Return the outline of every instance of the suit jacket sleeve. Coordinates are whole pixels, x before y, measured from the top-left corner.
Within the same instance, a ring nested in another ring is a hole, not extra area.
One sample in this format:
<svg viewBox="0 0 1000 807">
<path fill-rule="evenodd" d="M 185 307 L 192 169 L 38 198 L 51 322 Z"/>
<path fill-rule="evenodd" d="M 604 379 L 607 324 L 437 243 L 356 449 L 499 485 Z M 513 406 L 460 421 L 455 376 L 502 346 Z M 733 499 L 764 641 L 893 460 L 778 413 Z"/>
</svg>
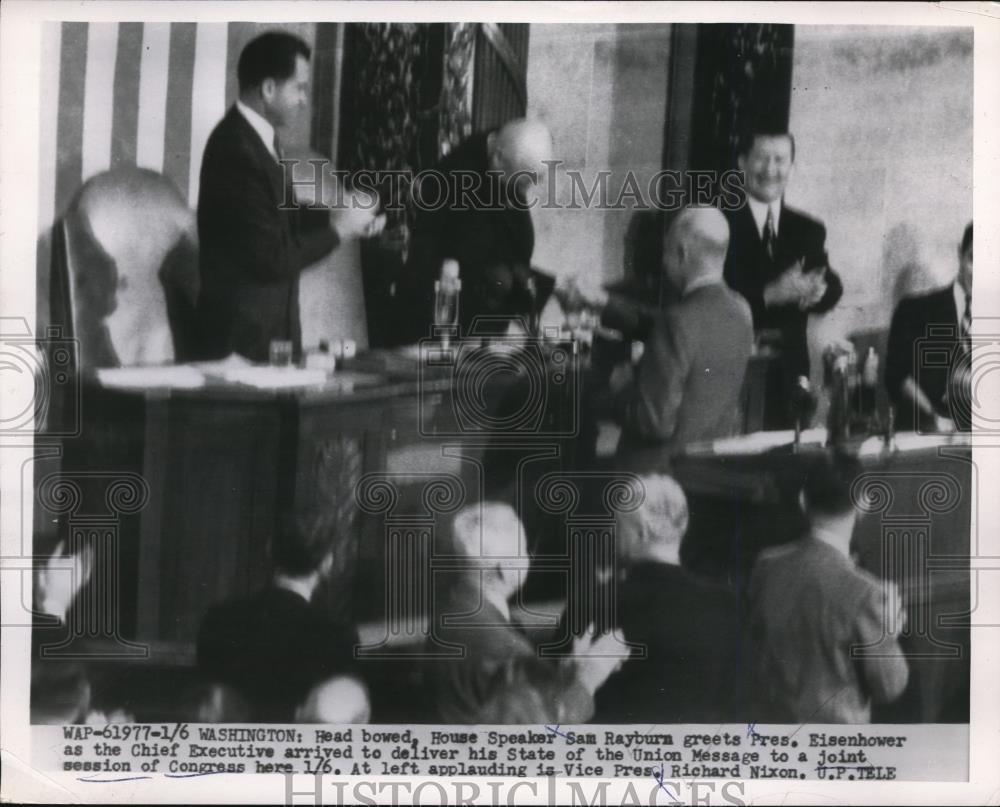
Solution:
<svg viewBox="0 0 1000 807">
<path fill-rule="evenodd" d="M 619 409 L 625 428 L 642 437 L 657 442 L 667 441 L 675 431 L 678 411 L 682 402 L 685 383 L 690 370 L 691 360 L 681 319 L 675 307 L 656 325 L 649 339 L 639 366 L 634 384 L 624 392 Z"/>
<path fill-rule="evenodd" d="M 825 294 L 809 311 L 813 313 L 823 313 L 833 308 L 839 301 L 843 293 L 843 286 L 838 274 L 829 267 L 825 248 L 826 229 L 824 225 L 819 223 L 806 257 L 806 268 L 813 266 L 825 266 L 824 277 L 827 287 Z"/>
<path fill-rule="evenodd" d="M 902 401 L 902 384 L 905 379 L 913 374 L 912 354 L 913 350 L 912 317 L 909 301 L 903 300 L 897 306 L 892 318 L 888 339 L 885 369 L 885 384 L 891 401 L 897 404 Z"/>
<path fill-rule="evenodd" d="M 215 241 L 225 247 L 234 262 L 259 281 L 266 282 L 289 277 L 333 248 L 339 242 L 336 233 L 328 227 L 306 233 L 302 244 L 290 236 L 278 206 L 281 200 L 275 198 L 273 187 L 265 170 L 244 149 L 219 147 L 206 157 L 202 180 L 205 192 L 198 205 L 210 208 L 203 214 L 212 222 L 211 231 Z"/>
<path fill-rule="evenodd" d="M 877 655 L 863 657 L 861 661 L 865 687 L 875 702 L 884 703 L 893 701 L 903 693 L 908 681 L 908 665 L 902 650 L 894 640 L 889 647 L 883 650 Z M 885 594 L 882 588 L 874 585 L 863 597 L 856 621 L 856 641 L 861 646 L 878 644 L 883 641 L 886 627 L 884 618 L 883 599 Z"/>
</svg>

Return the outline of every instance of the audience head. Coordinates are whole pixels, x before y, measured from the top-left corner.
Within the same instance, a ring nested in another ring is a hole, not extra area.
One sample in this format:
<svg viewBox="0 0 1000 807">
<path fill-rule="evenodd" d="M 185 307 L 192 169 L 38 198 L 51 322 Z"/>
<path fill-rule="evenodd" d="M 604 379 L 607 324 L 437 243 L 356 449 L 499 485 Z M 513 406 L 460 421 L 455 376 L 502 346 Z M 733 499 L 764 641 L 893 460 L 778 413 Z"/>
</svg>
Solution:
<svg viewBox="0 0 1000 807">
<path fill-rule="evenodd" d="M 515 183 L 513 188 L 519 201 L 525 202 L 532 187 L 544 181 L 548 168 L 546 161 L 552 160 L 553 142 L 548 128 L 538 120 L 522 118 L 510 121 L 488 137 L 489 168 L 503 173 L 505 181 Z"/>
<path fill-rule="evenodd" d="M 246 723 L 253 722 L 254 716 L 250 706 L 242 695 L 233 687 L 223 684 L 198 681 L 183 692 L 181 697 L 182 711 L 190 722 L 209 723 Z"/>
<path fill-rule="evenodd" d="M 341 724 L 359 724 L 368 723 L 370 716 L 370 704 L 367 689 L 360 680 L 352 676 L 334 676 L 315 685 L 295 711 L 295 723 Z"/>
<path fill-rule="evenodd" d="M 79 723 L 84 721 L 89 711 L 91 702 L 91 688 L 83 666 L 76 662 L 61 661 L 57 659 L 43 660 L 36 656 L 32 658 L 30 694 L 31 722 L 46 725 L 55 725 Z"/>
<path fill-rule="evenodd" d="M 971 294 L 973 281 L 973 224 L 971 221 L 964 230 L 959 252 L 959 267 L 958 280 L 966 294 Z"/>
<path fill-rule="evenodd" d="M 519 588 L 521 578 L 520 570 L 525 566 L 520 554 L 520 546 L 523 530 L 520 520 L 512 507 L 506 504 L 488 501 L 465 507 L 456 514 L 453 523 L 453 535 L 457 551 L 470 560 L 479 561 L 476 568 L 482 570 L 484 583 L 500 589 L 508 597 Z"/>
<path fill-rule="evenodd" d="M 738 167 L 745 175 L 747 193 L 762 202 L 768 203 L 781 199 L 791 173 L 795 157 L 795 139 L 789 132 L 759 129 L 749 134 L 742 140 L 738 154 Z"/>
<path fill-rule="evenodd" d="M 810 522 L 842 522 L 853 526 L 856 512 L 852 488 L 860 472 L 860 467 L 857 460 L 837 453 L 826 453 L 811 462 L 805 471 L 800 497 L 803 508 Z"/>
<path fill-rule="evenodd" d="M 681 294 L 695 281 L 700 279 L 721 280 L 729 241 L 729 227 L 724 215 L 714 206 L 688 206 L 679 212 L 669 227 L 664 237 L 663 261 L 667 277 L 673 287 Z"/>
<path fill-rule="evenodd" d="M 276 570 L 286 576 L 303 578 L 315 575 L 321 577 L 328 575 L 332 568 L 334 559 L 333 544 L 336 534 L 336 511 L 329 507 L 318 506 L 285 516 L 281 529 L 273 547 L 273 559 Z"/>
<path fill-rule="evenodd" d="M 283 31 L 269 31 L 255 38 L 244 47 L 241 53 L 237 69 L 241 100 L 264 116 L 274 126 L 287 125 L 307 105 L 310 79 L 309 65 L 310 49 L 301 38 Z"/>
<path fill-rule="evenodd" d="M 617 536 L 617 554 L 624 567 L 642 561 L 657 561 L 678 564 L 681 542 L 687 530 L 689 514 L 685 495 L 679 484 L 671 477 L 660 474 L 649 474 L 634 482 L 642 490 L 642 502 L 636 510 L 624 513 L 619 517 Z"/>
</svg>

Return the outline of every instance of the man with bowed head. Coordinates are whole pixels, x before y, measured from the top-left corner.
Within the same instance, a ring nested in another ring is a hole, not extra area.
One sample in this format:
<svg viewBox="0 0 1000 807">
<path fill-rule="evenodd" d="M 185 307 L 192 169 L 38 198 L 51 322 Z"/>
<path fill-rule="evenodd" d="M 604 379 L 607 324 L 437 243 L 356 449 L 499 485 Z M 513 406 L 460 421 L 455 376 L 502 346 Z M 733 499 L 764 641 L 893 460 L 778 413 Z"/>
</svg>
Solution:
<svg viewBox="0 0 1000 807">
<path fill-rule="evenodd" d="M 490 317 L 489 331 L 504 333 L 513 318 L 526 318 L 540 311 L 555 284 L 554 278 L 530 267 L 534 244 L 534 230 L 530 211 L 533 188 L 545 179 L 553 151 L 552 135 L 544 124 L 534 119 L 515 119 L 494 131 L 474 135 L 459 145 L 436 166 L 437 177 L 424 179 L 413 191 L 418 210 L 410 249 L 409 270 L 404 282 L 418 284 L 415 294 L 421 302 L 414 311 L 411 295 L 404 295 L 406 310 L 415 316 L 413 338 L 428 336 L 433 299 L 433 286 L 446 259 L 458 261 L 462 286 L 458 311 L 463 335 L 468 335 L 473 321 L 480 316 Z"/>
</svg>

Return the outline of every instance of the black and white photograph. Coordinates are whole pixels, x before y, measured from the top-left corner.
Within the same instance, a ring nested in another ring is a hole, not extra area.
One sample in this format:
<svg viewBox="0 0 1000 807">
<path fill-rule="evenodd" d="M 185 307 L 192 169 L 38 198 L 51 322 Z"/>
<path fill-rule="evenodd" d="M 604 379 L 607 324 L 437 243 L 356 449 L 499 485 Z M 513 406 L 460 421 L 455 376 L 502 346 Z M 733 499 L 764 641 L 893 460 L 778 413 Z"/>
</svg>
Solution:
<svg viewBox="0 0 1000 807">
<path fill-rule="evenodd" d="M 996 798 L 997 660 L 1000 578 L 995 482 L 1000 429 L 1000 249 L 997 187 L 1000 15 L 998 4 L 346 3 L 13 3 L 3 9 L 0 446 L 3 457 L 3 799 L 28 802 L 465 803 L 680 804 L 977 802 Z"/>
</svg>

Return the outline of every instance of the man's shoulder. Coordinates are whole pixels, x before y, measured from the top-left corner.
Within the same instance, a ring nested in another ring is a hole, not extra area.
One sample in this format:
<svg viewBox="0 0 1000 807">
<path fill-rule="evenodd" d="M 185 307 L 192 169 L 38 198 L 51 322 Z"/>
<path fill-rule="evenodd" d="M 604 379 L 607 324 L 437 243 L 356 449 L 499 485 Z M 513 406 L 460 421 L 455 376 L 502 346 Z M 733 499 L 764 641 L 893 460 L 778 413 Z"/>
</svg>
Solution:
<svg viewBox="0 0 1000 807">
<path fill-rule="evenodd" d="M 808 233 L 825 233 L 826 229 L 825 224 L 818 218 L 799 209 L 785 205 L 783 205 L 781 212 L 781 220 L 779 226 L 779 234 L 786 227 Z"/>
</svg>

